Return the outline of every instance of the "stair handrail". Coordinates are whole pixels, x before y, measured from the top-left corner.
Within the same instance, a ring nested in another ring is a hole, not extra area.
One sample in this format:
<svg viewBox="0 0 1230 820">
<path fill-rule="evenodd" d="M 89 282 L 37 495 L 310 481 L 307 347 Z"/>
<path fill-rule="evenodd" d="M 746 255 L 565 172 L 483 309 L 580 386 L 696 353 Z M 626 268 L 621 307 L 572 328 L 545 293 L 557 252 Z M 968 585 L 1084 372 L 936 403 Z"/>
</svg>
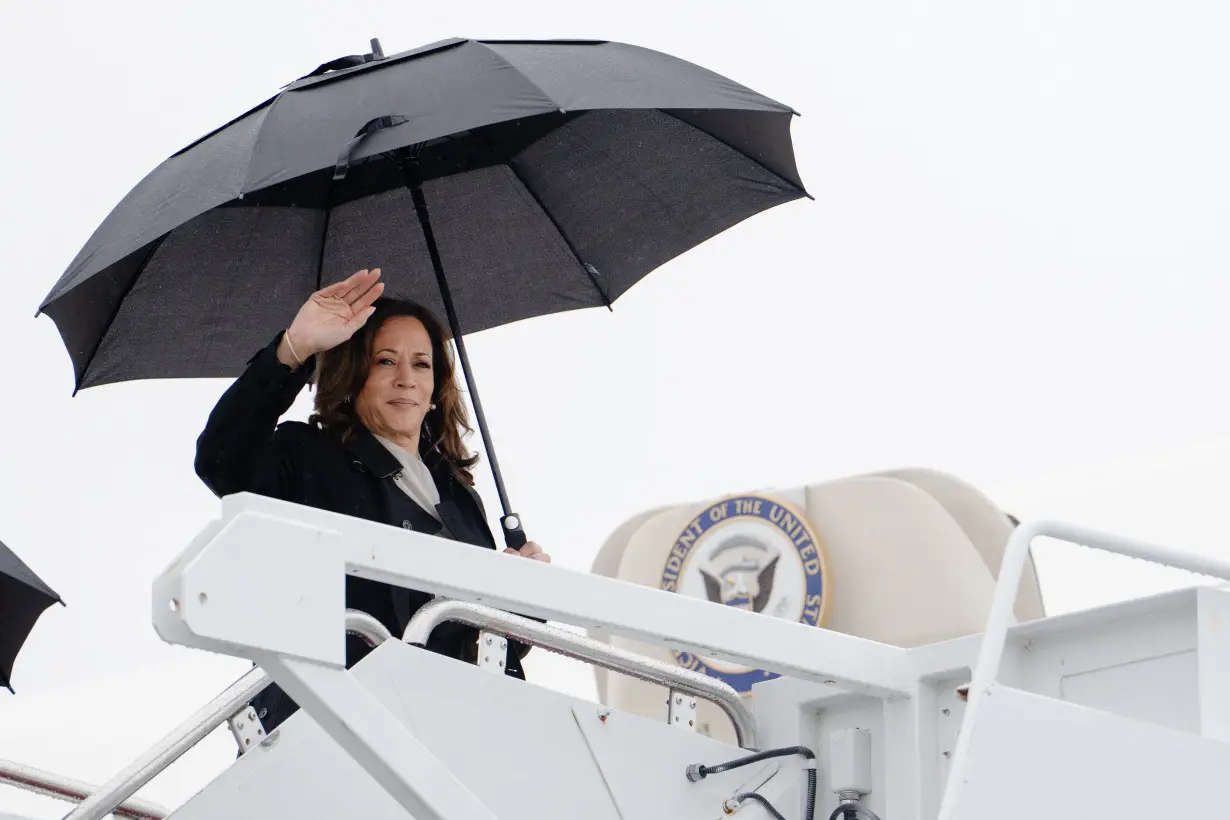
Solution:
<svg viewBox="0 0 1230 820">
<path fill-rule="evenodd" d="M 968 698 L 941 798 L 939 820 L 951 820 L 963 786 L 968 779 L 966 769 L 969 764 L 971 738 L 986 696 L 997 681 L 1007 641 L 1007 632 L 1013 621 L 1014 604 L 1034 539 L 1047 537 L 1071 544 L 1184 570 L 1211 578 L 1230 580 L 1230 561 L 1193 553 L 1054 520 L 1036 520 L 1022 523 L 1009 537 L 999 569 L 986 625 L 979 646 L 979 650 L 968 688 Z"/>
<path fill-rule="evenodd" d="M 39 795 L 74 803 L 80 803 L 99 790 L 97 786 L 62 775 L 5 759 L 0 759 L 0 784 L 9 785 Z M 133 820 L 162 820 L 170 814 L 169 810 L 155 803 L 138 799 L 129 799 L 118 804 L 112 811 L 116 816 Z"/>
<path fill-rule="evenodd" d="M 100 820 L 116 810 L 151 780 L 217 728 L 246 707 L 251 700 L 268 686 L 271 680 L 262 669 L 255 667 L 197 711 L 105 784 L 85 797 L 63 820 Z M 347 609 L 345 624 L 346 632 L 356 635 L 373 647 L 393 637 L 387 628 L 374 617 L 360 611 Z M 137 820 L 161 820 L 164 816 L 143 818 Z"/>
<path fill-rule="evenodd" d="M 444 622 L 456 622 L 648 682 L 713 703 L 727 715 L 733 724 L 738 746 L 749 749 L 757 749 L 755 719 L 738 692 L 726 683 L 703 674 L 625 650 L 579 634 L 477 603 L 450 599 L 436 599 L 420 608 L 411 619 L 403 635 L 404 642 L 424 647 L 433 630 Z"/>
</svg>

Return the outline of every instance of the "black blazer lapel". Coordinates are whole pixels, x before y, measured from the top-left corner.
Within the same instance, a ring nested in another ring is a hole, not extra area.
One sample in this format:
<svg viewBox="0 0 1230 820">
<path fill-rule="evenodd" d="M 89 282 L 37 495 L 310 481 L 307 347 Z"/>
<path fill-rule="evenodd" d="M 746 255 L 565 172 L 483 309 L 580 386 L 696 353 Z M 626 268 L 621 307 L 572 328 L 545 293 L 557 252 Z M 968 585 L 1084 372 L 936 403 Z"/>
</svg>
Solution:
<svg viewBox="0 0 1230 820">
<path fill-rule="evenodd" d="M 401 462 L 365 428 L 360 426 L 345 444 L 345 450 L 356 460 L 352 465 L 383 479 L 391 478 L 402 470 Z"/>
<path fill-rule="evenodd" d="M 462 479 L 454 464 L 445 456 L 437 451 L 432 454 L 433 458 L 427 462 L 441 496 L 441 503 L 437 509 L 445 523 L 453 532 L 456 538 L 475 545 L 492 548 L 496 545 L 486 519 L 486 512 L 482 500 L 473 487 Z"/>
</svg>

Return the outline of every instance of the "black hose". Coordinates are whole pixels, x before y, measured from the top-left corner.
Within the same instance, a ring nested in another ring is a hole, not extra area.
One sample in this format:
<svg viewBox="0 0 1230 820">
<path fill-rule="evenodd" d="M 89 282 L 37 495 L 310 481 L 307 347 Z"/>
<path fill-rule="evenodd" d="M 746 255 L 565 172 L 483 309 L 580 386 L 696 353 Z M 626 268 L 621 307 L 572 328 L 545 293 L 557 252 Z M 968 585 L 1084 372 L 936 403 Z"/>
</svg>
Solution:
<svg viewBox="0 0 1230 820">
<path fill-rule="evenodd" d="M 735 799 L 741 802 L 747 800 L 752 800 L 761 804 L 769 815 L 776 820 L 787 820 L 766 798 L 759 794 L 754 792 L 750 792 L 737 795 Z"/>
<path fill-rule="evenodd" d="M 712 766 L 706 766 L 702 764 L 696 764 L 694 770 L 697 775 L 696 779 L 702 779 L 711 774 L 717 774 L 754 763 L 773 758 L 795 755 L 800 755 L 810 760 L 815 760 L 815 753 L 806 747 L 800 746 L 793 746 L 759 752 L 745 757 Z"/>
</svg>

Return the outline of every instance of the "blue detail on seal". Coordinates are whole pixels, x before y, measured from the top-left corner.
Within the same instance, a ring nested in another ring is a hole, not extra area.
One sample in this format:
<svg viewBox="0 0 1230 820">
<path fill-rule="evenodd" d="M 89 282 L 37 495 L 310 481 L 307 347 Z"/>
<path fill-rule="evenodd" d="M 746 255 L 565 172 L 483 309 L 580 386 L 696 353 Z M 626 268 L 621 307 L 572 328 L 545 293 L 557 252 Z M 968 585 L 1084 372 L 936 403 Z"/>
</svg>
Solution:
<svg viewBox="0 0 1230 820">
<path fill-rule="evenodd" d="M 825 592 L 820 547 L 814 540 L 807 524 L 792 511 L 774 500 L 760 496 L 749 495 L 726 499 L 711 505 L 700 513 L 684 530 L 673 545 L 662 574 L 660 586 L 664 590 L 678 592 L 680 574 L 693 550 L 711 528 L 734 519 L 751 517 L 761 519 L 771 524 L 788 537 L 796 550 L 804 571 L 804 604 L 800 622 L 814 626 L 819 625 Z M 712 668 L 690 652 L 674 652 L 675 659 L 681 666 L 721 680 L 740 692 L 749 692 L 753 684 L 778 677 L 776 673 L 754 670 L 732 673 Z M 747 609 L 749 602 L 745 594 L 736 592 L 724 605 Z"/>
</svg>

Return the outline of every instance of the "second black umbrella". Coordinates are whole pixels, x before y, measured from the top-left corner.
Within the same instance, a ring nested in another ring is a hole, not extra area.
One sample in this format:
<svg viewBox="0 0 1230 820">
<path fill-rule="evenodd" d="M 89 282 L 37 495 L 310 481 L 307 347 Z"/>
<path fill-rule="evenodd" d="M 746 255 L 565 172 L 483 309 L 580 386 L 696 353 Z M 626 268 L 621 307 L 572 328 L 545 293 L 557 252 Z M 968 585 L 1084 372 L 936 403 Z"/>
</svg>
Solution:
<svg viewBox="0 0 1230 820">
<path fill-rule="evenodd" d="M 38 577 L 15 553 L 0 542 L 0 684 L 12 692 L 11 677 L 16 657 L 42 613 L 55 603 L 63 603 L 59 595 Z"/>
</svg>

